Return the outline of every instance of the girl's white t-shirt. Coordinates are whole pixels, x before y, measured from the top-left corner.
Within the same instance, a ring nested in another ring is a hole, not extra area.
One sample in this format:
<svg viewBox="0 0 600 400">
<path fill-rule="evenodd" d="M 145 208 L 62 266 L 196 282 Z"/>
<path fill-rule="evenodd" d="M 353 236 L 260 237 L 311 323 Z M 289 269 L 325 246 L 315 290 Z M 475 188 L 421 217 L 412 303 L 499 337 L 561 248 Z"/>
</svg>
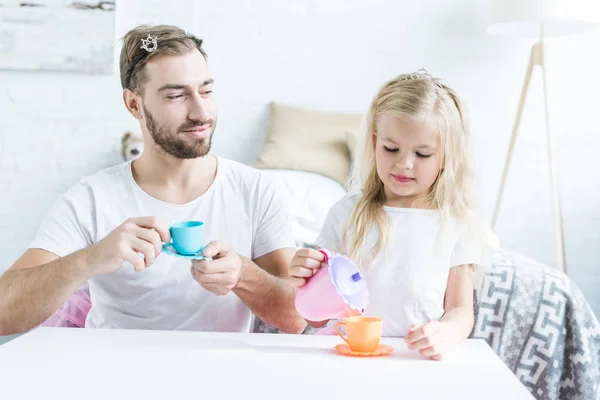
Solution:
<svg viewBox="0 0 600 400">
<path fill-rule="evenodd" d="M 224 240 L 240 255 L 253 259 L 282 248 L 296 248 L 288 223 L 289 213 L 285 196 L 258 170 L 228 159 L 217 157 L 218 165 L 215 180 L 204 194 L 187 204 L 179 205 L 162 202 L 145 193 L 133 179 L 130 162 L 111 167 L 83 179 L 59 198 L 42 224 L 29 248 L 41 248 L 62 257 L 99 241 L 130 217 L 156 216 L 167 226 L 179 221 L 198 220 L 205 222 L 205 241 Z M 205 290 L 191 277 L 191 260 L 171 256 L 161 253 L 152 265 L 139 274 L 128 261 L 116 273 L 91 277 L 89 287 L 92 306 L 87 317 L 86 327 L 101 328 L 183 330 L 229 332 L 250 332 L 253 316 L 251 310 L 232 292 L 224 296 L 217 296 Z"/>
<path fill-rule="evenodd" d="M 445 231 L 444 238 L 438 245 L 438 234 L 441 228 L 441 219 L 438 211 L 420 209 L 388 207 L 384 207 L 390 222 L 389 226 L 387 248 L 375 257 L 370 264 L 358 266 L 363 272 L 369 292 L 369 301 L 364 315 L 383 318 L 383 336 L 403 337 L 412 326 L 440 319 L 444 313 L 444 299 L 450 267 L 467 264 L 480 264 L 479 252 L 474 243 L 456 221 L 450 221 Z M 359 198 L 357 194 L 343 198 L 332 207 L 315 242 L 317 246 L 339 253 L 348 254 L 342 250 L 342 237 L 344 228 Z M 379 236 L 374 227 L 369 233 L 361 252 L 364 254 L 373 247 Z"/>
</svg>

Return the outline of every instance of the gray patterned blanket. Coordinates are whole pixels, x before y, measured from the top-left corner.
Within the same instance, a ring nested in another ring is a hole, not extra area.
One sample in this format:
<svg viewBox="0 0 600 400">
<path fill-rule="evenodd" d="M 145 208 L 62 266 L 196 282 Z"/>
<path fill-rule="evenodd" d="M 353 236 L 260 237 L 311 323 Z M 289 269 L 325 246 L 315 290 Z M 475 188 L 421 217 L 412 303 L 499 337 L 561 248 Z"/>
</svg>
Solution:
<svg viewBox="0 0 600 400">
<path fill-rule="evenodd" d="M 580 291 L 565 274 L 520 255 L 501 250 L 492 255 L 492 265 L 486 272 L 484 283 L 475 308 L 476 322 L 470 337 L 484 339 L 537 399 L 582 400 L 599 400 L 600 380 L 600 325 Z M 257 320 L 253 331 L 278 333 L 277 330 Z M 308 334 L 315 332 L 309 328 L 304 332 Z"/>
<path fill-rule="evenodd" d="M 492 266 L 487 272 L 476 310 L 476 322 L 471 337 L 484 338 L 512 371 L 537 399 L 594 400 L 598 398 L 600 382 L 600 325 L 580 291 L 565 274 L 520 255 L 504 251 L 498 251 L 493 256 Z"/>
</svg>

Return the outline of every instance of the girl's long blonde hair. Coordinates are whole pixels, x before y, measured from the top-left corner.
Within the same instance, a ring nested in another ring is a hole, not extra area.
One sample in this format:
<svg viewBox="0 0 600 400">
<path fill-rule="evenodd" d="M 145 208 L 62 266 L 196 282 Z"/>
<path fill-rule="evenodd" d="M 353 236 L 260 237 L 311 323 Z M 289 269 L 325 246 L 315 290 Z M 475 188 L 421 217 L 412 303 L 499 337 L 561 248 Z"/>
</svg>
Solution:
<svg viewBox="0 0 600 400">
<path fill-rule="evenodd" d="M 456 218 L 475 240 L 474 245 L 479 247 L 482 263 L 484 259 L 488 233 L 479 214 L 476 199 L 476 190 L 474 164 L 470 133 L 465 106 L 456 92 L 440 80 L 424 72 L 409 74 L 403 74 L 385 83 L 372 101 L 362 127 L 355 153 L 353 168 L 349 183 L 350 192 L 358 192 L 358 201 L 347 223 L 342 236 L 342 247 L 345 253 L 361 267 L 366 268 L 370 261 L 386 248 L 389 239 L 386 234 L 389 222 L 383 206 L 385 202 L 384 185 L 377 173 L 373 140 L 378 118 L 384 114 L 409 119 L 416 122 L 435 122 L 440 135 L 442 163 L 439 174 L 427 195 L 426 202 L 431 208 L 439 211 L 443 228 L 451 218 Z M 374 246 L 365 254 L 363 248 L 367 235 L 373 227 L 378 231 L 378 239 Z M 481 268 L 476 268 L 475 283 L 480 284 L 482 276 Z"/>
</svg>

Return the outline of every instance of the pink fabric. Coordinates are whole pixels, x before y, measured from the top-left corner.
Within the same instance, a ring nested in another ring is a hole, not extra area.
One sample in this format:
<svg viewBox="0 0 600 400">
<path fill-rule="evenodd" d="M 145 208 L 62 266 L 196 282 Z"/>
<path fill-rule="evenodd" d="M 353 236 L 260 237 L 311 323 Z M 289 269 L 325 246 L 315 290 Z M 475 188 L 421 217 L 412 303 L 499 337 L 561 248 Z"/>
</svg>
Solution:
<svg viewBox="0 0 600 400">
<path fill-rule="evenodd" d="M 87 315 L 91 307 L 91 298 L 90 300 L 88 285 L 86 284 L 76 291 L 68 298 L 66 302 L 62 304 L 60 308 L 42 324 L 42 326 L 49 327 L 75 327 L 84 328 Z"/>
</svg>

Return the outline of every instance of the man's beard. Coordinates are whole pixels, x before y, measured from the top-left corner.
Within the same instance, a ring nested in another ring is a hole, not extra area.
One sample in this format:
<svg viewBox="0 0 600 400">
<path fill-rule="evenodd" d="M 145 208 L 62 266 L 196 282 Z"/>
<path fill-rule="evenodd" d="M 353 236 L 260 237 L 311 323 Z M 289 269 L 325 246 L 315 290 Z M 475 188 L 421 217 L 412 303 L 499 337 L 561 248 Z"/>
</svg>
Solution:
<svg viewBox="0 0 600 400">
<path fill-rule="evenodd" d="M 180 159 L 191 159 L 206 156 L 209 152 L 211 147 L 212 135 L 216 126 L 216 119 L 211 119 L 205 122 L 195 121 L 190 121 L 180 126 L 174 134 L 165 125 L 160 125 L 156 119 L 155 119 L 144 106 L 144 112 L 147 119 L 147 128 L 156 145 L 157 145 L 166 153 Z M 193 141 L 187 140 L 178 135 L 186 130 L 205 125 L 212 125 L 212 130 L 207 137 L 197 139 Z"/>
</svg>

